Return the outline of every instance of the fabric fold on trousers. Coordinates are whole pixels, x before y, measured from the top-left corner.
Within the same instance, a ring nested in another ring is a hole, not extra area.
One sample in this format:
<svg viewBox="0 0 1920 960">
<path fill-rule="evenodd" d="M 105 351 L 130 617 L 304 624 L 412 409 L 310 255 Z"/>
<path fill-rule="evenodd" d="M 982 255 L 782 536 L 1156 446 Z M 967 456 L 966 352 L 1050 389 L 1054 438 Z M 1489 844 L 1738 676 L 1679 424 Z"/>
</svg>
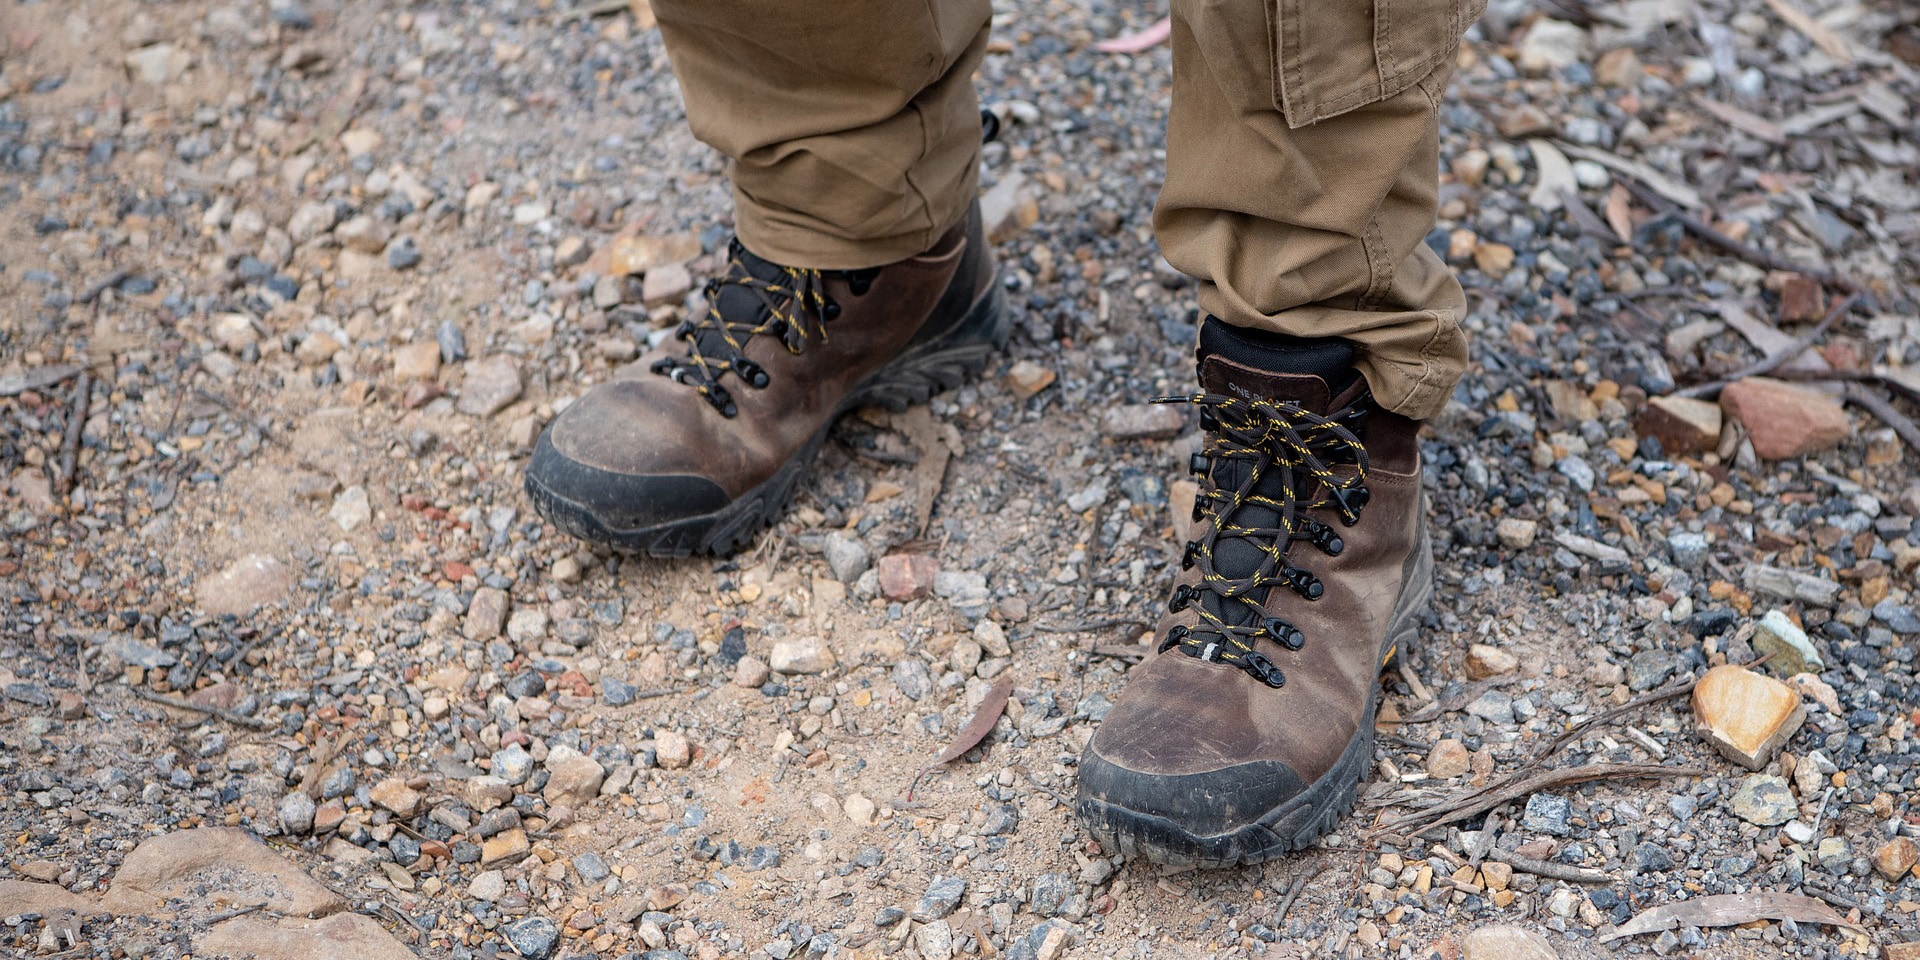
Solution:
<svg viewBox="0 0 1920 960">
<path fill-rule="evenodd" d="M 1155 231 L 1169 263 L 1200 280 L 1200 307 L 1225 322 L 1298 336 L 1347 338 L 1360 346 L 1358 365 L 1383 406 L 1409 417 L 1427 418 L 1440 410 L 1466 366 L 1463 292 L 1444 262 L 1423 243 L 1437 216 L 1438 109 L 1461 33 L 1479 11 L 1479 0 L 1411 4 L 1398 0 L 1308 5 L 1300 0 L 1174 0 L 1172 35 L 1175 77 L 1169 123 L 1167 180 L 1155 211 Z"/>
<path fill-rule="evenodd" d="M 784 265 L 828 269 L 876 267 L 922 253 L 964 216 L 976 192 L 981 120 L 971 78 L 985 52 L 991 13 L 989 0 L 867 0 L 855 3 L 758 3 L 741 0 L 654 0 L 653 5 L 695 135 L 731 158 L 738 235 L 752 252 Z"/>
</svg>

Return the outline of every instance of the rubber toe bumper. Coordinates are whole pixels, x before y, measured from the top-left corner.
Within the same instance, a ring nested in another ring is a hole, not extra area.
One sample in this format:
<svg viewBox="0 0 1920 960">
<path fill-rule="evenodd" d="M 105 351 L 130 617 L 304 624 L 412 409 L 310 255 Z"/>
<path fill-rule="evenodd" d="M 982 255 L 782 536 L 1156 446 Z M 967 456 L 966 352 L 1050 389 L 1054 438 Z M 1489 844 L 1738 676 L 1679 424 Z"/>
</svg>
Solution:
<svg viewBox="0 0 1920 960">
<path fill-rule="evenodd" d="M 685 475 L 631 475 L 606 471 L 569 458 L 551 444 L 551 430 L 540 436 L 526 471 L 525 481 L 527 492 L 541 514 L 578 538 L 622 548 L 628 538 L 662 526 L 712 514 L 727 507 L 730 499 L 723 489 L 707 478 Z"/>
</svg>

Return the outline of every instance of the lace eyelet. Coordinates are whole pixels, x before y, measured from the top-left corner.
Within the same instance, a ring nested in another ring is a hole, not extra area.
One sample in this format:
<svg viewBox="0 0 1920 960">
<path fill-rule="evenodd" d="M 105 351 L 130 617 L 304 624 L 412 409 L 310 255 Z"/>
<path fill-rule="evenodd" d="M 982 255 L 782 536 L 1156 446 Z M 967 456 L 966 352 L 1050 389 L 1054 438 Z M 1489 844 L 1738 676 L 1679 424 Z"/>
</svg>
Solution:
<svg viewBox="0 0 1920 960">
<path fill-rule="evenodd" d="M 1201 545 L 1199 541 L 1187 541 L 1183 552 L 1181 564 L 1183 569 L 1192 569 L 1199 556 Z"/>
<path fill-rule="evenodd" d="M 745 357 L 736 357 L 731 364 L 731 368 L 744 382 L 757 389 L 766 387 L 770 382 L 770 377 L 762 367 L 753 361 Z"/>
<path fill-rule="evenodd" d="M 1270 687 L 1276 689 L 1281 688 L 1286 683 L 1284 674 L 1268 657 L 1257 651 L 1243 654 L 1241 665 L 1243 669 Z"/>
<path fill-rule="evenodd" d="M 1168 603 L 1168 612 L 1178 612 L 1185 609 L 1195 598 L 1195 592 L 1191 586 L 1183 584 L 1176 586 Z"/>
<path fill-rule="evenodd" d="M 1363 484 L 1349 487 L 1333 487 L 1331 495 L 1338 505 L 1343 523 L 1348 526 L 1353 526 L 1358 523 L 1363 509 L 1370 500 L 1370 493 Z"/>
</svg>

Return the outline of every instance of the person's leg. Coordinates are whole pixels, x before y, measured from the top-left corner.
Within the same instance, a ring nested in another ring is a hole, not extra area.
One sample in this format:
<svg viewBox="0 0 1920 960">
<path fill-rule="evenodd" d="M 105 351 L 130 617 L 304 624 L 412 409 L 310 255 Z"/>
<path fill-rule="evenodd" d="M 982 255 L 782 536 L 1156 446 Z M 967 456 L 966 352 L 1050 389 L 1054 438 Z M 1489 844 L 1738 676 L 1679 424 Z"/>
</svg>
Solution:
<svg viewBox="0 0 1920 960">
<path fill-rule="evenodd" d="M 1006 338 L 1007 320 L 975 200 L 981 124 L 970 78 L 983 53 L 991 11 L 988 0 L 872 0 L 838 3 L 747 3 L 740 0 L 653 0 L 695 134 L 733 159 L 738 236 L 698 312 L 668 341 L 570 405 L 539 438 L 527 469 L 525 486 L 537 510 L 569 534 L 621 549 L 666 556 L 733 552 L 780 516 L 835 419 L 852 408 L 876 403 L 903 409 L 978 372 Z"/>
<path fill-rule="evenodd" d="M 1382 406 L 1418 420 L 1438 412 L 1467 363 L 1460 323 L 1466 301 L 1452 273 L 1423 240 L 1436 221 L 1439 104 L 1460 34 L 1480 10 L 1465 0 L 1386 0 L 1309 5 L 1235 0 L 1176 0 L 1173 18 L 1175 78 L 1169 124 L 1167 181 L 1154 215 L 1157 238 L 1170 264 L 1200 280 L 1200 305 L 1208 314 L 1230 324 L 1303 337 L 1339 337 L 1359 346 L 1358 364 Z"/>
<path fill-rule="evenodd" d="M 1192 466 L 1204 478 L 1168 613 L 1157 627 L 1158 653 L 1141 663 L 1081 758 L 1077 810 L 1095 837 L 1125 853 L 1169 863 L 1214 867 L 1255 862 L 1302 848 L 1327 831 L 1354 801 L 1359 778 L 1370 765 L 1378 672 L 1387 656 L 1414 635 L 1432 588 L 1423 506 L 1417 420 L 1439 411 L 1465 365 L 1461 288 L 1423 242 L 1435 219 L 1438 100 L 1474 0 L 1392 0 L 1304 5 L 1298 0 L 1173 0 L 1174 78 L 1166 181 L 1154 222 L 1171 264 L 1201 280 L 1202 322 L 1197 355 L 1205 445 Z"/>
<path fill-rule="evenodd" d="M 655 0 L 655 11 L 695 135 L 731 158 L 738 234 L 749 251 L 784 265 L 828 269 L 872 268 L 924 252 L 964 216 L 976 193 L 981 120 L 971 78 L 984 54 L 991 12 L 989 0 L 872 0 L 831 3 L 757 3 L 740 0 Z"/>
</svg>

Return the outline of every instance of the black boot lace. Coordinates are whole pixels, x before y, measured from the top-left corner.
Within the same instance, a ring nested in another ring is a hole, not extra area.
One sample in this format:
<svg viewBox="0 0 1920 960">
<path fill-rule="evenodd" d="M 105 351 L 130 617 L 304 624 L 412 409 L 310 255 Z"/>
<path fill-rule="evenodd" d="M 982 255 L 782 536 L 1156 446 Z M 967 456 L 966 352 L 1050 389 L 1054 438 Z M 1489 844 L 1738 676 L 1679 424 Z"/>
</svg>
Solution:
<svg viewBox="0 0 1920 960">
<path fill-rule="evenodd" d="M 878 269 L 824 270 L 780 266 L 753 255 L 736 241 L 730 247 L 730 262 L 721 275 L 709 280 L 705 288 L 706 313 L 682 323 L 675 334 L 688 343 L 687 356 L 660 358 L 651 367 L 651 371 L 695 388 L 720 414 L 731 419 L 739 413 L 735 400 L 721 380 L 729 372 L 754 389 L 764 388 L 772 381 L 767 369 L 746 356 L 746 344 L 753 336 L 777 336 L 790 354 L 801 355 L 811 341 L 827 342 L 826 324 L 839 317 L 841 306 L 829 295 L 826 284 L 829 277 L 843 278 L 853 296 L 862 296 L 870 289 Z"/>
<path fill-rule="evenodd" d="M 1264 638 L 1296 652 L 1307 639 L 1290 621 L 1270 614 L 1263 604 L 1271 587 L 1284 586 L 1310 602 L 1324 594 L 1322 580 L 1287 557 L 1295 541 L 1309 542 L 1329 557 L 1340 555 L 1346 544 L 1335 529 L 1308 514 L 1332 508 L 1347 527 L 1357 523 L 1369 496 L 1365 481 L 1369 461 L 1361 436 L 1372 401 L 1363 399 L 1330 416 L 1317 415 L 1294 402 L 1203 394 L 1154 400 L 1198 405 L 1208 441 L 1189 465 L 1204 481 L 1192 514 L 1195 521 L 1210 520 L 1200 538 L 1186 544 L 1182 567 L 1200 566 L 1201 582 L 1177 587 L 1168 606 L 1173 612 L 1195 605 L 1199 623 L 1174 627 L 1159 647 L 1162 652 L 1175 647 L 1200 660 L 1236 665 L 1274 689 L 1286 683 L 1284 673 L 1255 643 Z"/>
</svg>

